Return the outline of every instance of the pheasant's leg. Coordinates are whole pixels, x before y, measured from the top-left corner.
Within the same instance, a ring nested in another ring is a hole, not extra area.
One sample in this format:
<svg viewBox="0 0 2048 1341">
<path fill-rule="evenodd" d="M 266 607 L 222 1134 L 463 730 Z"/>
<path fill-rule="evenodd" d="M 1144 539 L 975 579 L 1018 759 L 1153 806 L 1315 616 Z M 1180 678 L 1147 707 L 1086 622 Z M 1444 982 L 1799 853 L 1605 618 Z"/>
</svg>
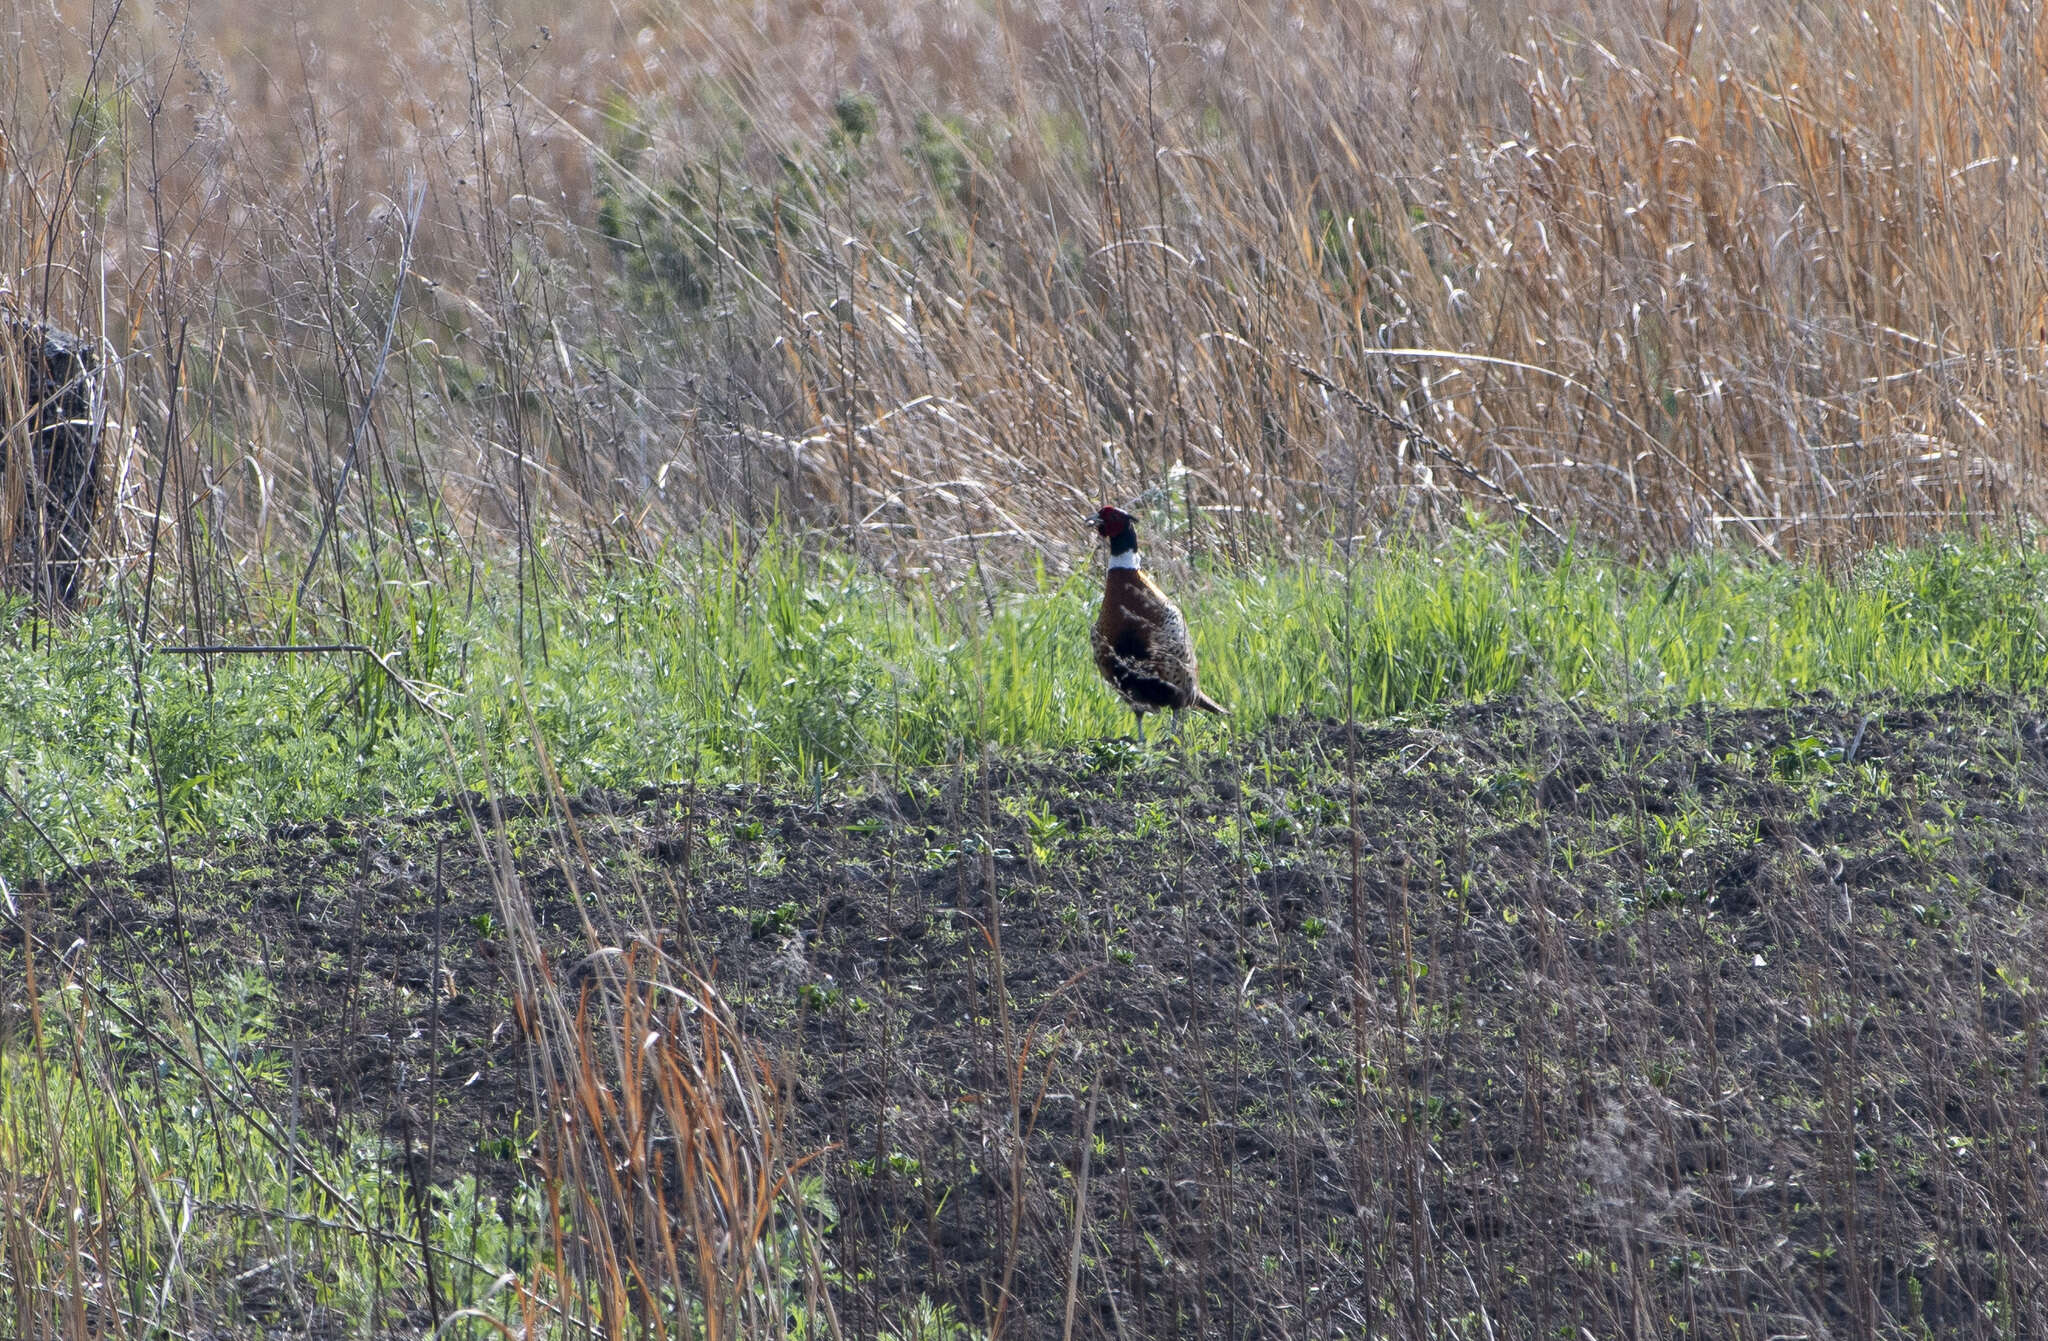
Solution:
<svg viewBox="0 0 2048 1341">
<path fill-rule="evenodd" d="M 1144 712 L 1135 710 L 1134 714 L 1136 721 L 1136 736 L 1139 743 L 1145 742 Z"/>
</svg>

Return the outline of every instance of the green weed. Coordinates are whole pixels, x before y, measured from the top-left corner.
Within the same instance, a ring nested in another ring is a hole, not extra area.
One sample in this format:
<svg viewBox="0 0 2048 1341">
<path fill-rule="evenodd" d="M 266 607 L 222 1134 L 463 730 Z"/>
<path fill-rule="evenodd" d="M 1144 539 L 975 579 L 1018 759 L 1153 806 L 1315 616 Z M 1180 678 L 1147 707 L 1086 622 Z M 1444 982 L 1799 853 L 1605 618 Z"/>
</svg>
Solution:
<svg viewBox="0 0 2048 1341">
<path fill-rule="evenodd" d="M 1101 768 L 1165 766 L 1166 752 L 1128 749 L 1129 715 L 1098 679 L 1086 650 L 1096 577 L 1038 574 L 988 606 L 960 609 L 926 588 L 893 584 L 850 558 L 781 539 L 758 547 L 708 541 L 557 593 L 523 616 L 483 603 L 464 614 L 428 592 L 383 625 L 445 720 L 426 711 L 362 658 L 248 657 L 217 659 L 209 683 L 190 658 L 144 657 L 137 700 L 128 638 L 107 609 L 40 645 L 0 645 L 0 778 L 72 861 L 134 852 L 155 841 L 159 823 L 173 832 L 248 833 L 277 822 L 424 804 L 492 777 L 514 792 L 541 790 L 538 762 L 488 743 L 544 738 L 562 784 L 572 790 L 677 781 L 796 780 L 811 785 L 858 770 L 935 767 L 987 743 L 1015 751 L 1086 749 Z M 1300 715 L 1384 717 L 1513 692 L 1608 707 L 1638 702 L 1775 705 L 1808 693 L 1926 695 L 1975 685 L 2020 691 L 2048 684 L 2041 578 L 2024 548 L 1995 540 L 1878 553 L 1849 575 L 1699 556 L 1653 571 L 1578 552 L 1554 560 L 1483 528 L 1441 545 L 1395 545 L 1355 561 L 1349 610 L 1341 555 L 1169 579 L 1195 627 L 1204 685 L 1234 708 L 1230 722 L 1186 722 L 1182 739 L 1198 753 L 1263 720 Z M 0 864 L 22 873 L 51 870 L 55 857 L 13 811 L 0 820 Z M 1772 760 L 1780 775 L 1807 777 L 1832 763 L 1798 742 Z"/>
</svg>

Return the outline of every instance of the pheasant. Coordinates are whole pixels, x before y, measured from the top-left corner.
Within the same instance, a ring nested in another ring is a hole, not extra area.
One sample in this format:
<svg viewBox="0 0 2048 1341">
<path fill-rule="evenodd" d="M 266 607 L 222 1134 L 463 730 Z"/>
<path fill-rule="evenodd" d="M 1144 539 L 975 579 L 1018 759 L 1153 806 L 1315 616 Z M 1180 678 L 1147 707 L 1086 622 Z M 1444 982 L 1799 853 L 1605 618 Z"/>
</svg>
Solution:
<svg viewBox="0 0 2048 1341">
<path fill-rule="evenodd" d="M 1110 556 L 1102 604 L 1090 638 L 1099 671 L 1136 714 L 1138 739 L 1144 740 L 1144 714 L 1170 708 L 1177 716 L 1189 706 L 1225 716 L 1228 711 L 1198 689 L 1196 654 L 1183 616 L 1171 600 L 1140 568 L 1134 519 L 1121 509 L 1104 505 L 1093 522 L 1096 531 L 1110 541 Z"/>
</svg>

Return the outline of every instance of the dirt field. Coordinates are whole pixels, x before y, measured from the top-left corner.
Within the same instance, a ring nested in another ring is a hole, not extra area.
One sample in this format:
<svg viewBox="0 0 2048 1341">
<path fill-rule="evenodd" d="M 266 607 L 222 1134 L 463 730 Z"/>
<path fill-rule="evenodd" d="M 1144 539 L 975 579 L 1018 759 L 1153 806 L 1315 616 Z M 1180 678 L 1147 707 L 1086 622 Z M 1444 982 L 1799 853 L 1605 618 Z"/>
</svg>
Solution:
<svg viewBox="0 0 2048 1341">
<path fill-rule="evenodd" d="M 2048 1335 L 2048 1094 L 2040 1015 L 2048 968 L 2048 705 L 1982 697 L 1616 719 L 1505 701 L 1398 726 L 1283 723 L 1194 760 L 1108 741 L 1082 756 L 991 764 L 794 795 L 727 787 L 581 797 L 563 817 L 513 804 L 505 826 L 521 889 L 566 966 L 640 922 L 712 972 L 750 1030 L 796 1077 L 791 1143 L 820 1150 L 846 1324 L 862 1334 L 924 1293 L 984 1327 L 1007 1274 L 1012 1335 L 1060 1336 L 1071 1290 L 1078 1336 L 1671 1336 Z M 525 1044 L 508 1017 L 498 899 L 459 807 L 432 814 L 278 832 L 262 843 L 184 850 L 175 870 L 104 871 L 42 892 L 36 914 L 87 938 L 105 964 L 178 951 L 178 910 L 194 963 L 259 971 L 273 986 L 272 1042 L 298 1057 L 312 1127 L 349 1113 L 432 1136 L 437 1179 L 472 1170 L 504 1189 L 519 1170 L 514 1115 L 533 1111 Z"/>
</svg>

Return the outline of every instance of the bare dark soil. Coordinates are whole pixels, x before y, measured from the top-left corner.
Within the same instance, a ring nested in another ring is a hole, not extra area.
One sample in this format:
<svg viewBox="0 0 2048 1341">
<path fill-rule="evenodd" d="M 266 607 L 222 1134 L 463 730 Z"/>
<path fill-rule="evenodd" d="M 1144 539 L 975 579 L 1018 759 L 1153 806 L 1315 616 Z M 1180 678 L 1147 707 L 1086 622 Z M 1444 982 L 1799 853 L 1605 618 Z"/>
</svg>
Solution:
<svg viewBox="0 0 2048 1341">
<path fill-rule="evenodd" d="M 810 794 L 675 787 L 577 799 L 567 815 L 516 805 L 506 827 L 524 896 L 567 966 L 642 925 L 707 971 L 793 1078 L 792 1145 L 820 1150 L 846 1325 L 862 1335 L 924 1294 L 984 1328 L 1008 1279 L 1008 1335 L 1061 1336 L 1070 1293 L 1079 1337 L 1252 1337 L 2048 1336 L 2048 1086 L 2041 1015 L 2048 974 L 2048 708 L 1992 695 L 1614 719 L 1554 704 L 1497 702 L 1399 726 L 1282 723 L 1195 759 L 1108 742 L 1082 756 L 1005 760 Z M 315 1116 L 367 1118 L 406 1138 L 441 1181 L 467 1169 L 509 1186 L 534 1112 L 525 1042 L 508 1017 L 501 908 L 460 808 L 287 832 L 45 890 L 38 914 L 88 939 L 102 960 L 181 953 L 177 916 L 196 971 L 259 970 L 274 986 L 273 1044 L 292 1049 Z"/>
</svg>

